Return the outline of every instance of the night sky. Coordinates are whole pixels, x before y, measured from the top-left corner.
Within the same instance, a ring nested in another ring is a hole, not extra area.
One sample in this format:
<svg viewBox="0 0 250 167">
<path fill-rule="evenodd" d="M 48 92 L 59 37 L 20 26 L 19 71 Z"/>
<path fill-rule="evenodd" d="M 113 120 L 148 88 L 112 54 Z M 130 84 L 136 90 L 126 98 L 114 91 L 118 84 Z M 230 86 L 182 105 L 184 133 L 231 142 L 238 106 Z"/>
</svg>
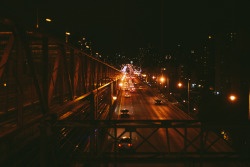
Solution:
<svg viewBox="0 0 250 167">
<path fill-rule="evenodd" d="M 78 41 L 84 36 L 87 40 L 91 40 L 95 48 L 100 54 L 107 55 L 113 55 L 121 50 L 128 56 L 132 57 L 136 56 L 138 52 L 138 48 L 147 46 L 150 43 L 155 47 L 163 50 L 164 53 L 172 49 L 179 44 L 183 45 L 187 48 L 194 49 L 199 46 L 202 40 L 207 38 L 208 34 L 223 31 L 227 32 L 242 27 L 249 29 L 248 25 L 250 21 L 250 7 L 248 1 L 220 0 L 171 0 L 93 0 L 71 1 L 66 2 L 62 1 L 53 2 L 45 1 L 41 2 L 27 1 L 8 0 L 1 3 L 1 15 L 14 18 L 31 27 L 35 27 L 36 23 L 36 9 L 39 9 L 40 26 L 46 29 L 50 29 L 50 33 L 60 37 L 64 37 L 65 30 L 71 32 L 71 41 Z M 51 18 L 54 22 L 48 24 L 43 21 L 46 17 Z"/>
</svg>

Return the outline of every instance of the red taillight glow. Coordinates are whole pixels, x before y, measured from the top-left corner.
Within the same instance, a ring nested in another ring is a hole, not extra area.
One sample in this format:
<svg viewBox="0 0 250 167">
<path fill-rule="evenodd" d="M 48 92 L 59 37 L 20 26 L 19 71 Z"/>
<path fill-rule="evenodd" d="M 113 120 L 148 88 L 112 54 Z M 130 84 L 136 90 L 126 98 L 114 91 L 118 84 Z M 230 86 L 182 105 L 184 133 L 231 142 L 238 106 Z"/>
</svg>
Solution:
<svg viewBox="0 0 250 167">
<path fill-rule="evenodd" d="M 128 144 L 128 147 L 131 147 L 132 145 L 133 144 Z"/>
<path fill-rule="evenodd" d="M 117 145 L 120 147 L 123 145 L 121 144 Z"/>
</svg>

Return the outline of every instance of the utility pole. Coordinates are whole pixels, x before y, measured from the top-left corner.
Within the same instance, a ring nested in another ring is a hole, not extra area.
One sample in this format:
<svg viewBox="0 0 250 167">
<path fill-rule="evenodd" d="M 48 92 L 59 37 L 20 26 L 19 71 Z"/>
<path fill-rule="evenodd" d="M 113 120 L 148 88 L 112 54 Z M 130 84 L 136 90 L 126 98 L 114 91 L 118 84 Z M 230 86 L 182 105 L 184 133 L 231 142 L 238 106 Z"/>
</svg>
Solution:
<svg viewBox="0 0 250 167">
<path fill-rule="evenodd" d="M 188 114 L 190 114 L 190 107 L 189 104 L 190 106 L 189 101 L 190 97 L 189 96 L 189 89 L 190 79 L 188 79 Z"/>
<path fill-rule="evenodd" d="M 38 8 L 37 10 L 37 14 L 36 12 L 37 16 L 37 21 L 36 28 L 39 28 L 39 19 Z"/>
</svg>

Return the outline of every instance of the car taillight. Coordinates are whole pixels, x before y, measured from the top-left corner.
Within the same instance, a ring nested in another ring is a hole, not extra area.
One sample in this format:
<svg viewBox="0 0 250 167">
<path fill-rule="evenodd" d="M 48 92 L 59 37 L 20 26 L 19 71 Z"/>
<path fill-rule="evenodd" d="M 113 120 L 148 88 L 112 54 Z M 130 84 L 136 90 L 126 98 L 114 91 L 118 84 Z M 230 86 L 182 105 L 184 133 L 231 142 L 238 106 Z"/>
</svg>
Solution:
<svg viewBox="0 0 250 167">
<path fill-rule="evenodd" d="M 117 145 L 120 147 L 123 145 L 121 144 Z"/>
<path fill-rule="evenodd" d="M 131 147 L 132 145 L 133 144 L 128 144 L 128 147 Z"/>
</svg>

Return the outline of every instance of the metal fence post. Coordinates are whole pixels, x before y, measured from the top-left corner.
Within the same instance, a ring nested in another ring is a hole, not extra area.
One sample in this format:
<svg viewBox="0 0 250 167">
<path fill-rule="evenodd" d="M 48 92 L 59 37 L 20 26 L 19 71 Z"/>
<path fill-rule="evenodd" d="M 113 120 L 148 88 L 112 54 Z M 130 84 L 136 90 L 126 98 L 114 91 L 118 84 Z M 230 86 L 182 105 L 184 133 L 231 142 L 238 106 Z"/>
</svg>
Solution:
<svg viewBox="0 0 250 167">
<path fill-rule="evenodd" d="M 52 123 L 47 120 L 43 122 L 42 122 L 40 126 L 40 166 L 43 167 L 54 167 L 56 166 L 55 153 L 54 147 L 55 145 L 54 135 L 51 124 Z"/>
<path fill-rule="evenodd" d="M 91 166 L 93 165 L 94 167 L 95 163 L 94 161 L 95 157 L 95 129 L 94 125 L 95 117 L 95 99 L 93 91 L 90 95 L 90 118 L 93 123 L 91 128 L 90 129 L 90 156 L 92 161 Z"/>
<path fill-rule="evenodd" d="M 112 102 L 113 88 L 113 81 L 109 86 L 110 89 L 109 94 L 109 120 L 113 119 L 112 118 L 113 105 Z"/>
</svg>

